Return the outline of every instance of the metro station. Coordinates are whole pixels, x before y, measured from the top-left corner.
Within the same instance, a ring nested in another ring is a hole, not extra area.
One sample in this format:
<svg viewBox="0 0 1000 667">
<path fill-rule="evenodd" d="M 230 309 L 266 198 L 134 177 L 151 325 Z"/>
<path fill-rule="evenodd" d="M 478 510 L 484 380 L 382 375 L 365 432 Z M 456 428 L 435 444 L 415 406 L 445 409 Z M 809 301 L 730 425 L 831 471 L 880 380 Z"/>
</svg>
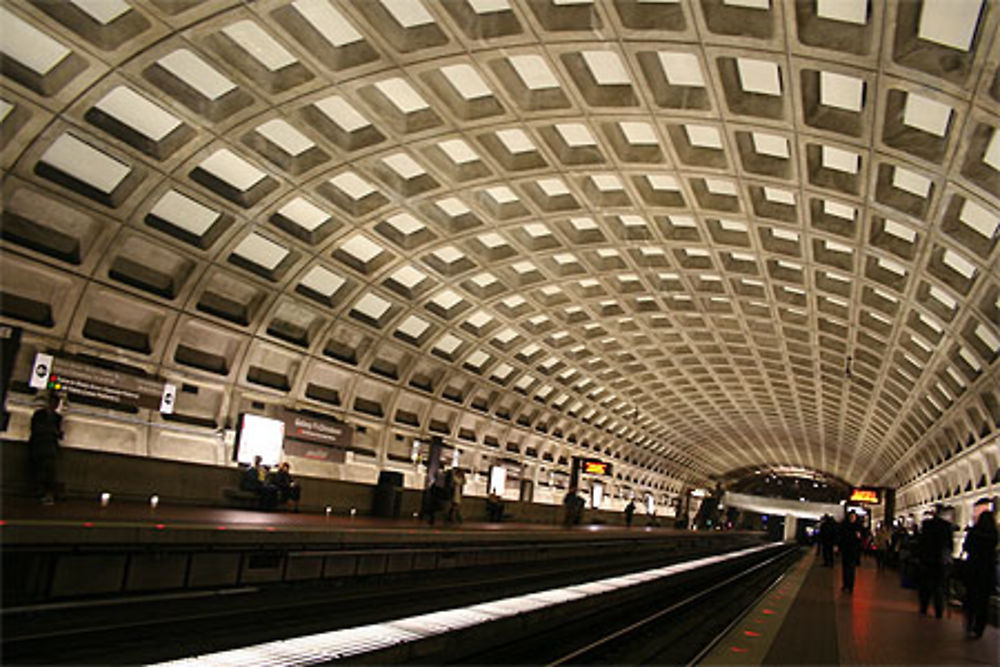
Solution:
<svg viewBox="0 0 1000 667">
<path fill-rule="evenodd" d="M 1000 480 L 1000 0 L 4 0 L 0 5 L 0 351 L 2 391 L 0 663 L 12 665 L 631 664 L 730 665 L 1000 665 L 997 521 Z"/>
</svg>

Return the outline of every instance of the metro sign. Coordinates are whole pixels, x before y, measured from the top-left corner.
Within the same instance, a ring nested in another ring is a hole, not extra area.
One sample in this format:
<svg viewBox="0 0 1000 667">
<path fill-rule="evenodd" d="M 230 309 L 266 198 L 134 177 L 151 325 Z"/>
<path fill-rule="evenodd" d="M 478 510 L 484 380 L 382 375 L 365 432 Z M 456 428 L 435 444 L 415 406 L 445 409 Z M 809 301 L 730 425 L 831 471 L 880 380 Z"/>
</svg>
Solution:
<svg viewBox="0 0 1000 667">
<path fill-rule="evenodd" d="M 867 488 L 854 488 L 848 501 L 855 502 L 873 504 L 880 504 L 880 494 L 877 489 Z"/>
</svg>

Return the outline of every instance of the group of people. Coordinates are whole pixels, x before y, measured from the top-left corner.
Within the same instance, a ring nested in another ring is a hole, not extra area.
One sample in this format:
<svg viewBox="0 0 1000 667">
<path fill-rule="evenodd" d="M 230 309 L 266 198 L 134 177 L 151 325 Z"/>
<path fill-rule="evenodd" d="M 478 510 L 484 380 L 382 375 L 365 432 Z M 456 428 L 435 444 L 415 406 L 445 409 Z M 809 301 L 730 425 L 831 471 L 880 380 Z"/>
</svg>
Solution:
<svg viewBox="0 0 1000 667">
<path fill-rule="evenodd" d="M 942 506 L 937 506 L 934 513 L 923 521 L 912 537 L 910 551 L 917 565 L 916 574 L 920 614 L 926 614 L 932 603 L 936 618 L 942 618 L 950 581 L 953 580 L 961 585 L 963 611 L 965 615 L 967 633 L 972 638 L 979 638 L 983 635 L 989 614 L 989 601 L 997 586 L 997 554 L 998 534 L 995 515 L 991 508 L 991 501 L 983 498 L 974 505 L 974 523 L 967 531 L 962 544 L 963 560 L 952 562 L 954 526 L 943 515 Z"/>
<path fill-rule="evenodd" d="M 434 525 L 438 515 L 443 515 L 444 520 L 449 523 L 461 523 L 463 519 L 461 509 L 464 487 L 466 480 L 466 471 L 458 466 L 439 470 L 426 490 L 422 507 L 422 517 L 427 519 L 430 525 Z"/>
<path fill-rule="evenodd" d="M 276 471 L 272 471 L 264 465 L 260 456 L 255 456 L 253 465 L 247 468 L 241 478 L 240 489 L 256 495 L 261 509 L 271 510 L 281 505 L 293 504 L 293 511 L 298 513 L 301 496 L 301 486 L 290 475 L 290 465 L 287 461 L 281 462 Z"/>
<path fill-rule="evenodd" d="M 955 528 L 945 517 L 941 505 L 909 534 L 901 526 L 891 531 L 883 524 L 872 534 L 854 512 L 848 511 L 840 525 L 829 515 L 823 517 L 817 530 L 817 546 L 821 553 L 823 565 L 831 568 L 834 564 L 834 549 L 839 548 L 842 571 L 842 592 L 853 593 L 856 568 L 860 565 L 862 553 L 869 550 L 874 553 L 879 571 L 897 562 L 901 565 L 903 584 L 917 587 L 919 612 L 926 615 L 931 605 L 937 618 L 942 618 L 950 582 L 960 583 L 967 634 L 973 638 L 982 637 L 988 620 L 989 601 L 997 586 L 997 554 L 998 534 L 994 512 L 990 508 L 990 501 L 983 499 L 974 505 L 974 523 L 968 530 L 962 544 L 965 559 L 955 563 L 952 558 Z"/>
</svg>

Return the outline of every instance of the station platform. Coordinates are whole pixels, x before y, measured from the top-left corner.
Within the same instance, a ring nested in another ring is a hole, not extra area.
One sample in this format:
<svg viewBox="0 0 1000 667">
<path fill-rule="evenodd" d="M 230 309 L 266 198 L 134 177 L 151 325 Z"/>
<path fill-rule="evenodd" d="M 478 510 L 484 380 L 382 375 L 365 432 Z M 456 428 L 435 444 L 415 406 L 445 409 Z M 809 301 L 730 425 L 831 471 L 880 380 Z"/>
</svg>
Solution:
<svg viewBox="0 0 1000 667">
<path fill-rule="evenodd" d="M 745 615 L 699 664 L 710 665 L 1000 665 L 1000 629 L 990 625 L 981 639 L 966 639 L 961 608 L 949 606 L 942 619 L 919 614 L 916 590 L 901 588 L 898 570 L 888 569 L 878 572 L 873 561 L 866 559 L 857 570 L 854 593 L 842 593 L 840 564 L 832 568 L 823 567 L 813 553 L 804 558 Z"/>
<path fill-rule="evenodd" d="M 661 537 L 671 534 L 691 535 L 690 531 L 680 531 L 671 527 L 649 526 L 638 517 L 633 527 L 587 522 L 568 528 L 558 523 L 519 522 L 515 520 L 446 522 L 439 516 L 434 524 L 412 516 L 395 519 L 380 518 L 364 515 L 348 516 L 307 511 L 263 511 L 204 506 L 162 504 L 152 509 L 148 503 L 113 501 L 103 508 L 97 501 L 74 499 L 43 506 L 37 500 L 21 497 L 6 497 L 0 505 L 0 526 L 5 543 L 59 543 L 117 541 L 160 541 L 168 534 L 170 540 L 210 538 L 214 542 L 257 540 L 290 539 L 309 541 L 353 540 L 367 542 L 410 543 L 447 538 L 471 542 L 503 541 L 544 534 L 547 539 L 607 539 Z"/>
<path fill-rule="evenodd" d="M 202 594 L 208 591 L 304 584 L 308 582 L 358 582 L 380 576 L 417 578 L 461 570 L 488 572 L 497 568 L 573 568 L 582 563 L 619 563 L 703 555 L 762 543 L 767 538 L 760 532 L 696 532 L 657 527 L 587 524 L 567 528 L 558 523 L 476 522 L 429 524 L 416 518 L 390 519 L 309 512 L 268 512 L 214 507 L 113 501 L 103 508 L 98 501 L 70 500 L 47 506 L 26 498 L 6 497 L 0 510 L 0 537 L 3 547 L 3 603 L 8 607 L 24 608 L 66 601 L 158 594 Z"/>
</svg>

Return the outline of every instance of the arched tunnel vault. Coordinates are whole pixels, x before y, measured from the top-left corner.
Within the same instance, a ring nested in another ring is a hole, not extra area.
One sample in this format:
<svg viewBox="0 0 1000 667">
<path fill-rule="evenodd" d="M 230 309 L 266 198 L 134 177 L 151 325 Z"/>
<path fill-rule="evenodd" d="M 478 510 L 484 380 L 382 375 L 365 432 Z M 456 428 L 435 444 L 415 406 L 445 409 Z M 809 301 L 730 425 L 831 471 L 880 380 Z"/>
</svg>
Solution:
<svg viewBox="0 0 1000 667">
<path fill-rule="evenodd" d="M 358 425 L 377 466 L 408 459 L 411 439 L 438 433 L 479 461 L 501 456 L 560 470 L 573 454 L 610 457 L 623 484 L 671 493 L 737 468 L 782 464 L 819 470 L 851 482 L 907 487 L 969 450 L 992 446 L 1000 424 L 1000 285 L 997 244 L 1000 215 L 999 8 L 995 1 L 723 0 L 561 2 L 557 0 L 323 0 L 90 2 L 17 0 L 2 6 L 3 322 L 25 329 L 17 373 L 24 374 L 36 349 L 97 356 L 184 384 L 173 421 L 141 412 L 138 421 L 185 428 L 103 445 L 132 453 L 223 462 L 214 433 L 254 401 L 329 412 Z M 15 387 L 13 434 L 24 431 L 28 398 Z"/>
</svg>

